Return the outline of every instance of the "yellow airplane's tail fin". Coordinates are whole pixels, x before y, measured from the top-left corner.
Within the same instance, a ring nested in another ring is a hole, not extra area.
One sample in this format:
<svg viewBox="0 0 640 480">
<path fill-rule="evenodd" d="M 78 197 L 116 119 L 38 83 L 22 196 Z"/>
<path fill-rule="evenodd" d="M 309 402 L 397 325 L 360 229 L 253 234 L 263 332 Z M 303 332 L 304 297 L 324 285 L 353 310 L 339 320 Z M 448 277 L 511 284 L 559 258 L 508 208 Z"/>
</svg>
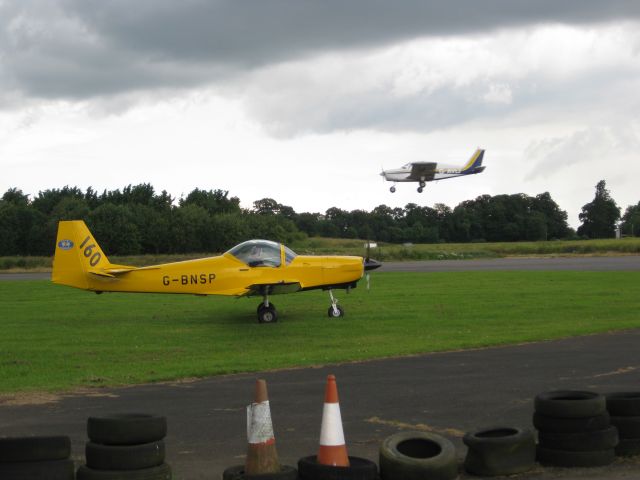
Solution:
<svg viewBox="0 0 640 480">
<path fill-rule="evenodd" d="M 59 221 L 58 228 L 56 246 L 53 264 L 52 281 L 59 284 L 67 285 L 83 289 L 91 289 L 90 274 L 101 275 L 113 267 L 83 221 L 76 220 L 72 221 Z"/>
</svg>

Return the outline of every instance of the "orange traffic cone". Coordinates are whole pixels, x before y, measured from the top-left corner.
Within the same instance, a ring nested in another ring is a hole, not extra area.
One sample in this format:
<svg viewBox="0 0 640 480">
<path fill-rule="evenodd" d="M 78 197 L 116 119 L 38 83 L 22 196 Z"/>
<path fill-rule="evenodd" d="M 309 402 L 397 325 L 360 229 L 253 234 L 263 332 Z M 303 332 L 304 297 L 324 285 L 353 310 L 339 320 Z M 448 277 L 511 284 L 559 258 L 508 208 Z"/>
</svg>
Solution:
<svg viewBox="0 0 640 480">
<path fill-rule="evenodd" d="M 275 473 L 280 472 L 281 468 L 278 460 L 267 392 L 266 381 L 261 379 L 256 381 L 255 398 L 253 403 L 247 407 L 247 423 L 248 451 L 245 466 L 245 475 L 255 475 Z"/>
<path fill-rule="evenodd" d="M 349 460 L 345 443 L 339 404 L 336 380 L 334 375 L 329 375 L 327 380 L 320 438 L 320 445 L 317 457 L 318 464 L 346 467 L 349 467 Z"/>
</svg>

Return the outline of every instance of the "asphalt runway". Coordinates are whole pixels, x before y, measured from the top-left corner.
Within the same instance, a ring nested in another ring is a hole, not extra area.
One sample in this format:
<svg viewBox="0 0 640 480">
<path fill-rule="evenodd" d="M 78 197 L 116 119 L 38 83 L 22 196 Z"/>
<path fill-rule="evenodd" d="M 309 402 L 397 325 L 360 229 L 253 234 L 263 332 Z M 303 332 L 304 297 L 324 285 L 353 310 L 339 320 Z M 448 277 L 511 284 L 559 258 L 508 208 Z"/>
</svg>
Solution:
<svg viewBox="0 0 640 480">
<path fill-rule="evenodd" d="M 548 270 L 603 271 L 625 271 L 640 270 L 640 256 L 632 255 L 628 256 L 580 257 L 514 257 L 490 259 L 458 260 L 422 261 L 402 262 L 385 262 L 379 271 L 415 272 L 475 271 Z"/>
<path fill-rule="evenodd" d="M 383 272 L 433 272 L 456 271 L 494 271 L 517 270 L 566 270 L 599 271 L 635 271 L 640 270 L 640 256 L 635 255 L 627 256 L 591 257 L 517 257 L 490 259 L 463 260 L 418 261 L 398 262 L 385 262 L 378 271 Z M 46 272 L 35 273 L 27 272 L 25 273 L 0 273 L 0 281 L 33 280 L 51 279 L 51 274 Z"/>
<path fill-rule="evenodd" d="M 379 444 L 387 436 L 402 430 L 426 430 L 439 433 L 454 441 L 461 462 L 466 451 L 461 441 L 462 433 L 489 426 L 514 426 L 530 428 L 534 396 L 540 392 L 558 389 L 588 390 L 602 392 L 638 390 L 640 385 L 640 330 L 496 348 L 440 353 L 393 359 L 267 372 L 259 375 L 267 380 L 276 440 L 281 463 L 295 465 L 298 458 L 317 453 L 326 377 L 330 372 L 337 376 L 344 429 L 349 453 L 377 461 Z M 74 458 L 79 465 L 83 460 L 87 417 L 120 412 L 144 412 L 164 415 L 168 418 L 167 462 L 172 465 L 175 479 L 218 479 L 225 467 L 242 463 L 246 448 L 246 405 L 251 402 L 256 374 L 241 374 L 179 383 L 157 384 L 115 389 L 98 389 L 57 397 L 48 394 L 0 397 L 0 436 L 63 434 L 71 436 Z M 589 469 L 537 468 L 513 479 L 627 479 L 640 477 L 640 456 L 630 460 L 618 459 L 612 466 Z M 269 369 L 269 359 L 265 357 L 265 369 Z M 462 473 L 460 478 L 477 478 Z"/>
</svg>

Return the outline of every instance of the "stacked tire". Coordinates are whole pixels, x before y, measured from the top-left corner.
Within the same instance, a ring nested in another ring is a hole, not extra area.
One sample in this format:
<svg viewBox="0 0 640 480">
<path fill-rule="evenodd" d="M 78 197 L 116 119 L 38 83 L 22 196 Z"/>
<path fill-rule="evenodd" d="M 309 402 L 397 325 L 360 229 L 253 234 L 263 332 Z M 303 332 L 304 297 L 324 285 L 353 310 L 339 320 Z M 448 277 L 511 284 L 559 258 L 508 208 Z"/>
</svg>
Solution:
<svg viewBox="0 0 640 480">
<path fill-rule="evenodd" d="M 473 475 L 484 476 L 494 476 L 511 475 L 526 472 L 534 467 L 536 456 L 536 447 L 534 435 L 531 430 L 513 427 L 498 426 L 491 428 L 466 433 L 462 440 L 468 449 L 464 464 L 465 470 Z"/>
<path fill-rule="evenodd" d="M 606 404 L 608 412 L 611 417 L 611 422 L 618 430 L 620 440 L 615 450 L 617 456 L 631 456 L 640 455 L 640 392 L 618 392 L 606 394 Z"/>
<path fill-rule="evenodd" d="M 5 480 L 74 480 L 74 465 L 70 457 L 71 450 L 69 436 L 35 436 L 28 437 L 0 438 L 0 479 Z"/>
<path fill-rule="evenodd" d="M 615 448 L 618 443 L 618 433 L 616 427 L 611 425 L 610 417 L 606 409 L 606 400 L 603 394 L 585 391 L 551 391 L 536 395 L 533 422 L 538 431 L 537 460 L 544 465 L 567 467 L 593 467 L 609 465 L 615 458 Z"/>
<path fill-rule="evenodd" d="M 171 468 L 165 462 L 165 447 L 164 440 L 167 430 L 166 417 L 142 414 L 121 414 L 110 416 L 88 418 L 87 431 L 89 439 L 85 447 L 86 464 L 79 467 L 77 471 L 77 480 L 172 480 Z"/>
</svg>

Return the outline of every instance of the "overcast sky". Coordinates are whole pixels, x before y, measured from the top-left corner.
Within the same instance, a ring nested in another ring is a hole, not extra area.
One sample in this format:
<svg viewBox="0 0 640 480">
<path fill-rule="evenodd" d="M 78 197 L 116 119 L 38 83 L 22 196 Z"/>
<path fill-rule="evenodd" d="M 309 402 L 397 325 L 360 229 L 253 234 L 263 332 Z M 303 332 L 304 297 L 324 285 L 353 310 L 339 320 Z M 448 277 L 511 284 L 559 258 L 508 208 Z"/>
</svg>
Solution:
<svg viewBox="0 0 640 480">
<path fill-rule="evenodd" d="M 329 207 L 370 210 L 380 204 L 401 208 L 408 203 L 454 205 L 482 194 L 541 193 L 547 191 L 569 215 L 569 223 L 577 228 L 580 208 L 593 199 L 596 183 L 603 178 L 621 209 L 640 201 L 640 5 L 638 0 L 460 0 L 447 2 L 423 0 L 208 0 L 0 0 L 0 194 L 15 186 L 34 196 L 41 190 L 69 185 L 98 190 L 121 188 L 129 184 L 148 183 L 179 198 L 195 188 L 227 190 L 249 209 L 254 201 L 268 196 L 299 211 L 325 212 Z M 465 162 L 478 146 L 486 148 L 484 174 L 432 183 L 419 195 L 414 184 L 400 184 L 393 195 L 379 175 L 381 168 L 394 168 L 411 161 Z"/>
</svg>

